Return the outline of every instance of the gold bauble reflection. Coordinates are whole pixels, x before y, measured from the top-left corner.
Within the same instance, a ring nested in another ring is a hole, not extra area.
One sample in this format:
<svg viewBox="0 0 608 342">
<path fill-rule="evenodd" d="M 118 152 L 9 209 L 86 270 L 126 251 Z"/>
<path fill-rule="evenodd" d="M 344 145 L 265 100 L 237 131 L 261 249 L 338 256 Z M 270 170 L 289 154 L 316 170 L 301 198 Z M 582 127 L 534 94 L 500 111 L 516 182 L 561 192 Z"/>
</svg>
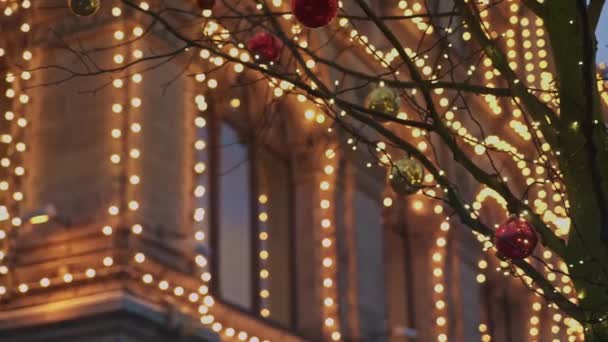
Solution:
<svg viewBox="0 0 608 342">
<path fill-rule="evenodd" d="M 392 116 L 396 115 L 399 111 L 401 102 L 399 97 L 397 93 L 392 89 L 387 87 L 378 87 L 370 92 L 366 100 L 366 106 L 368 109 L 380 112 L 386 115 Z"/>
<path fill-rule="evenodd" d="M 416 160 L 412 158 L 404 158 L 394 163 L 394 164 L 391 168 L 391 172 L 389 178 L 389 182 L 394 192 L 400 195 L 410 195 L 415 193 L 422 187 L 425 173 L 422 165 Z"/>
<path fill-rule="evenodd" d="M 82 16 L 89 16 L 94 14 L 98 11 L 101 6 L 101 0 L 68 0 L 68 5 L 70 9 L 75 15 Z"/>
</svg>

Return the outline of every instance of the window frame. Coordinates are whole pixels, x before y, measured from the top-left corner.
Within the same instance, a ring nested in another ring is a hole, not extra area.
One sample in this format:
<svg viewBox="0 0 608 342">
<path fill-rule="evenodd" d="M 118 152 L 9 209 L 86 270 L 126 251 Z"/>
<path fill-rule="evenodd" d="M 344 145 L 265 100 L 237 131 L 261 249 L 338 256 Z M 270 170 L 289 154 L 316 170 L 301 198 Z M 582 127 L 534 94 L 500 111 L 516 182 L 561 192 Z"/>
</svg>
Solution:
<svg viewBox="0 0 608 342">
<path fill-rule="evenodd" d="M 295 215 L 296 211 L 295 180 L 293 162 L 290 155 L 278 151 L 272 146 L 258 139 L 243 124 L 217 114 L 211 114 L 208 119 L 208 130 L 209 148 L 208 152 L 209 174 L 208 178 L 209 196 L 209 248 L 211 252 L 210 269 L 213 276 L 210 282 L 210 290 L 217 299 L 231 308 L 250 315 L 262 320 L 266 323 L 279 328 L 295 331 L 297 324 L 297 309 L 298 299 L 297 272 L 296 234 Z M 251 269 L 249 283 L 251 290 L 251 296 L 249 307 L 244 307 L 225 298 L 221 292 L 220 265 L 221 215 L 221 169 L 222 165 L 221 148 L 221 134 L 223 125 L 227 125 L 234 130 L 241 144 L 245 147 L 248 159 L 249 190 L 249 204 L 250 258 L 249 262 Z M 260 244 L 259 235 L 261 231 L 258 217 L 261 206 L 257 199 L 260 193 L 259 167 L 262 160 L 259 156 L 259 149 L 286 163 L 288 191 L 287 216 L 289 240 L 289 272 L 288 279 L 290 291 L 288 298 L 290 302 L 288 324 L 283 324 L 269 317 L 263 317 L 260 312 L 262 305 L 260 295 L 261 287 L 259 274 L 261 269 L 261 265 L 259 256 Z"/>
</svg>

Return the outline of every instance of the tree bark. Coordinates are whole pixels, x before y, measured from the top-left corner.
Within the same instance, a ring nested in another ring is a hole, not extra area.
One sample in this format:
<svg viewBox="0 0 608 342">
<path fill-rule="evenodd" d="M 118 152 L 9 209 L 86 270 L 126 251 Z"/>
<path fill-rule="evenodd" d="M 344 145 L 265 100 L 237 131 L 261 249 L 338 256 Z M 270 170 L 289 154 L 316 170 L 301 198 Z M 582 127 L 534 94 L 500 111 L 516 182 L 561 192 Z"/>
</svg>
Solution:
<svg viewBox="0 0 608 342">
<path fill-rule="evenodd" d="M 606 242 L 607 214 L 606 199 L 608 191 L 608 137 L 603 131 L 601 106 L 595 73 L 595 39 L 588 20 L 585 1 L 554 0 L 546 3 L 546 15 L 544 19 L 550 38 L 555 61 L 560 101 L 560 115 L 558 125 L 559 162 L 567 190 L 572 221 L 565 257 L 579 301 L 587 322 L 582 322 L 585 327 L 587 341 L 608 341 L 608 334 L 605 325 L 601 323 L 593 324 L 599 320 L 606 320 L 608 313 L 608 278 L 607 274 L 608 262 L 608 251 Z"/>
</svg>

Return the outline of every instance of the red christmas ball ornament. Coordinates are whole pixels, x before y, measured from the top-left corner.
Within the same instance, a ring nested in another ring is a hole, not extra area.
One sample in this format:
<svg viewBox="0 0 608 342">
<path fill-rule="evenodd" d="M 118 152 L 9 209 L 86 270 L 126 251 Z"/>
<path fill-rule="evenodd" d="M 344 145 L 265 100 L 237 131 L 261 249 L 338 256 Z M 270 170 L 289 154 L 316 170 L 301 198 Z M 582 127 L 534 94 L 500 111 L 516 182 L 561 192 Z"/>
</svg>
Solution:
<svg viewBox="0 0 608 342">
<path fill-rule="evenodd" d="M 292 9 L 293 13 L 300 23 L 310 28 L 319 28 L 327 25 L 337 16 L 338 4 L 338 0 L 292 0 Z"/>
<path fill-rule="evenodd" d="M 248 50 L 253 54 L 258 56 L 262 61 L 269 62 L 273 62 L 278 60 L 280 56 L 281 51 L 283 47 L 282 41 L 275 36 L 269 33 L 265 32 L 261 32 L 256 34 L 248 41 L 247 46 Z"/>
<path fill-rule="evenodd" d="M 216 0 L 197 0 L 198 4 L 199 7 L 203 10 L 212 10 L 215 5 Z"/>
<path fill-rule="evenodd" d="M 499 253 L 508 258 L 517 260 L 526 258 L 532 254 L 538 242 L 538 238 L 533 228 L 528 222 L 523 219 L 514 217 L 509 219 L 504 223 L 499 226 L 495 233 L 494 241 Z"/>
</svg>

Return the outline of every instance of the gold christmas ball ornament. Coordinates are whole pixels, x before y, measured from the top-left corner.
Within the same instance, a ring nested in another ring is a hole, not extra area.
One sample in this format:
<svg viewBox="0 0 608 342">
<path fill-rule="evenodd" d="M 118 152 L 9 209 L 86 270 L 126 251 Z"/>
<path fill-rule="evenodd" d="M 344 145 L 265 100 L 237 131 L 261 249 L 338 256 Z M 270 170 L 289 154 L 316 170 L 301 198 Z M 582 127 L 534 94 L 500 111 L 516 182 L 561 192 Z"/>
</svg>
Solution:
<svg viewBox="0 0 608 342">
<path fill-rule="evenodd" d="M 416 160 L 412 158 L 404 158 L 394 163 L 391 167 L 391 171 L 389 177 L 389 182 L 394 192 L 400 195 L 410 195 L 415 193 L 422 187 L 425 173 L 422 165 Z"/>
<path fill-rule="evenodd" d="M 98 11 L 101 6 L 101 0 L 68 0 L 68 5 L 70 9 L 75 15 L 80 16 L 89 16 L 94 14 Z"/>
<path fill-rule="evenodd" d="M 401 103 L 400 99 L 398 95 L 393 89 L 386 87 L 378 87 L 369 93 L 366 102 L 366 107 L 371 110 L 377 111 L 387 115 L 393 116 L 397 114 L 399 111 Z"/>
</svg>

